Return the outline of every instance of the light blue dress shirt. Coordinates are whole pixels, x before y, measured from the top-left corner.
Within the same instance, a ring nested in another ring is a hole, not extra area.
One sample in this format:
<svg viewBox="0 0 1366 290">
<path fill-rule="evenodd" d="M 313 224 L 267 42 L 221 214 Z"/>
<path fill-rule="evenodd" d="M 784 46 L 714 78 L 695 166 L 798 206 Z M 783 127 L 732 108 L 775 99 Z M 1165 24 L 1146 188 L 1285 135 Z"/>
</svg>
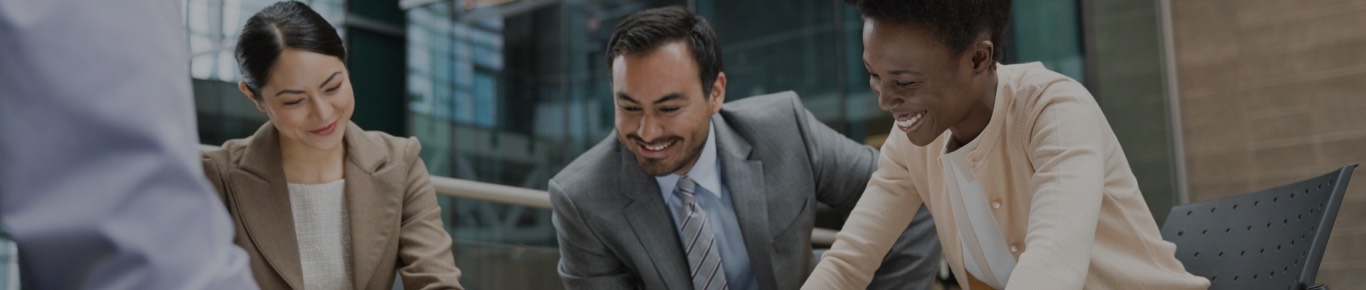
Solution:
<svg viewBox="0 0 1366 290">
<path fill-rule="evenodd" d="M 0 0 L 0 224 L 9 229 L 18 248 L 23 287 L 34 289 L 91 289 L 114 290 L 171 289 L 258 289 L 248 269 L 248 255 L 233 243 L 234 227 L 223 203 L 205 178 L 197 141 L 182 0 L 74 0 L 54 1 Z"/>
<path fill-rule="evenodd" d="M 730 192 L 723 185 L 721 168 L 717 156 L 714 125 L 709 125 L 707 138 L 702 153 L 687 175 L 694 180 L 699 188 L 694 199 L 706 214 L 711 229 L 714 233 L 726 276 L 729 289 L 744 290 L 758 290 L 757 281 L 753 274 L 753 268 L 740 230 L 732 201 L 729 197 Z M 681 176 L 676 174 L 655 177 L 674 221 L 675 229 L 682 232 L 677 220 L 682 208 L 681 199 L 673 192 Z"/>
</svg>

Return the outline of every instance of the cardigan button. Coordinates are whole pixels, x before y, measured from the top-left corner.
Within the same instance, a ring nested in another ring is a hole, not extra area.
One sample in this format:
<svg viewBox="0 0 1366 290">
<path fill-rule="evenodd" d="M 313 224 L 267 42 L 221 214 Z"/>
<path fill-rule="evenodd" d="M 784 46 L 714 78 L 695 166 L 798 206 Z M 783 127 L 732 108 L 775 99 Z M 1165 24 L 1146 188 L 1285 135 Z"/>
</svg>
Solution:
<svg viewBox="0 0 1366 290">
<path fill-rule="evenodd" d="M 1001 207 L 1001 203 L 998 201 L 994 201 L 991 203 L 991 207 L 994 209 L 998 209 Z"/>
<path fill-rule="evenodd" d="M 1009 246 L 1009 250 L 1013 253 L 1018 253 L 1019 249 L 1020 248 L 1016 245 L 1018 244 L 1012 244 Z"/>
</svg>

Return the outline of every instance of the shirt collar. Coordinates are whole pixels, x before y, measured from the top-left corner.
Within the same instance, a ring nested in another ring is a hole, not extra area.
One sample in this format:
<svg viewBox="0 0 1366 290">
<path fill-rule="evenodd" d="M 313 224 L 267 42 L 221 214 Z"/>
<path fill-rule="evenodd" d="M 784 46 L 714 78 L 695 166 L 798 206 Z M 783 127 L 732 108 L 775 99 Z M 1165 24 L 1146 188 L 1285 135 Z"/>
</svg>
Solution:
<svg viewBox="0 0 1366 290">
<path fill-rule="evenodd" d="M 717 157 L 717 151 L 715 138 L 715 130 L 714 125 L 709 122 L 708 129 L 708 134 L 701 153 L 695 163 L 688 172 L 687 175 L 708 192 L 719 198 L 721 197 L 721 189 L 720 166 Z M 671 195 L 678 181 L 682 176 L 672 173 L 667 175 L 655 177 L 661 192 L 666 198 Z"/>
</svg>

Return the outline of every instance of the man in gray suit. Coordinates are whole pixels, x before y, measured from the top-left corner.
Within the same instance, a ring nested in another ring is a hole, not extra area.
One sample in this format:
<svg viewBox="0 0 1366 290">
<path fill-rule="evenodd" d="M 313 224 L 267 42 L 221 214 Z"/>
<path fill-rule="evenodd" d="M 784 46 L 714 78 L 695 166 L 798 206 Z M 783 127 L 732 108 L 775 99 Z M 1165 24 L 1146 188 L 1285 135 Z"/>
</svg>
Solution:
<svg viewBox="0 0 1366 290">
<path fill-rule="evenodd" d="M 724 105 L 726 78 L 721 69 L 720 44 L 705 20 L 679 7 L 639 11 L 619 24 L 607 47 L 615 104 L 616 132 L 572 162 L 548 183 L 561 254 L 559 272 L 567 289 L 797 289 L 812 270 L 811 234 L 817 201 L 838 208 L 853 208 L 875 168 L 876 151 L 848 139 L 817 121 L 791 92 L 758 96 Z M 928 289 L 938 265 L 939 244 L 927 214 L 921 216 L 907 229 L 897 251 L 892 252 L 872 288 Z"/>
</svg>

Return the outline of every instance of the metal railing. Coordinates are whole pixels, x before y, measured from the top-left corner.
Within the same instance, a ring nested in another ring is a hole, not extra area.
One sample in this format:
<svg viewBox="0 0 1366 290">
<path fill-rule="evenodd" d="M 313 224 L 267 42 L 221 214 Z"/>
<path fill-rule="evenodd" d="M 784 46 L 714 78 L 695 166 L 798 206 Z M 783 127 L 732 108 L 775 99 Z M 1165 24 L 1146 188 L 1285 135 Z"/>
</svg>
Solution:
<svg viewBox="0 0 1366 290">
<path fill-rule="evenodd" d="M 432 175 L 430 179 L 437 194 L 451 197 L 494 202 L 498 203 L 544 209 L 551 209 L 548 192 L 540 190 L 445 177 Z M 813 228 L 811 240 L 813 245 L 828 246 L 834 243 L 836 231 L 822 228 Z M 201 150 L 213 150 L 219 147 L 208 145 L 201 145 Z"/>
<path fill-rule="evenodd" d="M 550 205 L 548 192 L 539 190 L 458 179 L 440 176 L 431 176 L 431 181 L 435 188 L 437 193 L 446 196 L 470 199 L 490 201 L 499 203 L 539 208 L 549 209 Z M 812 234 L 812 244 L 828 246 L 834 243 L 836 231 L 822 228 L 814 228 Z"/>
</svg>

